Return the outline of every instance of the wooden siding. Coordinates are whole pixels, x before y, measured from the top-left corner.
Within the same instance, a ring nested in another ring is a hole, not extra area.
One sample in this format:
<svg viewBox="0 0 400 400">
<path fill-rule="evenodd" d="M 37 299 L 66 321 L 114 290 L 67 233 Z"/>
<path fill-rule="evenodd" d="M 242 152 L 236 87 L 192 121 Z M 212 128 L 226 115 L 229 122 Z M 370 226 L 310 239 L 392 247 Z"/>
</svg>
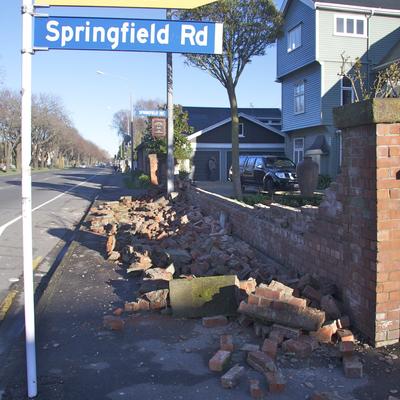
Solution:
<svg viewBox="0 0 400 400">
<path fill-rule="evenodd" d="M 314 64 L 296 72 L 285 78 L 282 83 L 282 130 L 287 131 L 318 125 L 321 123 L 321 67 L 319 64 Z M 305 112 L 301 114 L 294 114 L 294 86 L 302 80 L 305 80 Z"/>
<path fill-rule="evenodd" d="M 316 54 L 315 51 L 315 10 L 312 9 L 299 0 L 293 0 L 285 18 L 284 27 L 284 34 L 277 42 L 277 74 L 278 78 L 282 77 L 297 69 L 305 66 L 315 61 Z M 288 53 L 287 51 L 288 39 L 288 32 L 301 23 L 302 25 L 302 33 L 301 46 L 298 48 Z"/>
</svg>

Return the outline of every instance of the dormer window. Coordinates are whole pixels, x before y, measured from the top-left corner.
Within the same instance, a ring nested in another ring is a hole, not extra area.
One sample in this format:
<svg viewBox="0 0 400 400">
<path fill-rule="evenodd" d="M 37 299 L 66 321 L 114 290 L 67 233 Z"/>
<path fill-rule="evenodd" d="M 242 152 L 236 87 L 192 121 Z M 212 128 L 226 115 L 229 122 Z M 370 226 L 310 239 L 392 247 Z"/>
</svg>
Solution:
<svg viewBox="0 0 400 400">
<path fill-rule="evenodd" d="M 335 35 L 344 36 L 367 37 L 366 26 L 366 17 L 358 15 L 336 14 L 335 17 Z"/>
<path fill-rule="evenodd" d="M 294 28 L 289 31 L 288 34 L 287 52 L 291 52 L 301 46 L 302 42 L 301 33 L 302 35 L 301 23 Z"/>
</svg>

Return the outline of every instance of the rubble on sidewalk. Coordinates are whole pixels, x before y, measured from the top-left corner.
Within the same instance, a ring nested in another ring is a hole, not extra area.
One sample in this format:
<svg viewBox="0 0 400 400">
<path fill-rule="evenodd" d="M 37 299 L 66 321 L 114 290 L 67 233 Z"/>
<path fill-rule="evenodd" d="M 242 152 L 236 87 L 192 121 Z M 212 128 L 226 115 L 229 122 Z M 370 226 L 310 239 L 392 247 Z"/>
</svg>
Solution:
<svg viewBox="0 0 400 400">
<path fill-rule="evenodd" d="M 109 329 L 120 330 L 124 327 L 123 313 L 133 313 L 152 310 L 170 310 L 175 317 L 202 318 L 203 327 L 209 329 L 220 329 L 224 331 L 219 336 L 219 348 L 209 362 L 209 370 L 217 372 L 228 370 L 221 378 L 221 385 L 225 388 L 234 388 L 247 369 L 253 369 L 263 375 L 265 383 L 270 393 L 279 393 L 285 390 L 286 378 L 279 367 L 281 358 L 287 356 L 302 360 L 312 357 L 319 344 L 339 343 L 337 351 L 341 355 L 344 375 L 351 378 L 362 377 L 363 367 L 355 351 L 354 337 L 350 329 L 350 320 L 343 312 L 343 307 L 337 295 L 337 288 L 328 282 L 319 283 L 313 276 L 307 274 L 300 277 L 277 269 L 276 265 L 260 261 L 255 252 L 249 245 L 231 235 L 229 222 L 221 213 L 220 218 L 204 215 L 199 208 L 189 205 L 175 197 L 173 203 L 165 198 L 137 200 L 125 195 L 119 202 L 108 202 L 93 208 L 91 212 L 89 228 L 94 234 L 106 236 L 105 253 L 109 260 L 115 261 L 116 266 L 124 268 L 127 274 L 139 279 L 139 287 L 136 294 L 115 315 L 104 317 L 104 326 Z M 235 339 L 235 346 L 228 325 L 236 319 L 242 330 L 252 329 L 261 342 L 257 344 L 244 344 Z M 259 381 L 250 380 L 250 393 L 253 398 L 263 398 L 264 394 Z M 247 367 L 238 365 L 235 352 L 246 358 Z M 326 393 L 315 393 L 313 398 L 337 399 Z M 235 364 L 230 366 L 231 358 Z"/>
</svg>

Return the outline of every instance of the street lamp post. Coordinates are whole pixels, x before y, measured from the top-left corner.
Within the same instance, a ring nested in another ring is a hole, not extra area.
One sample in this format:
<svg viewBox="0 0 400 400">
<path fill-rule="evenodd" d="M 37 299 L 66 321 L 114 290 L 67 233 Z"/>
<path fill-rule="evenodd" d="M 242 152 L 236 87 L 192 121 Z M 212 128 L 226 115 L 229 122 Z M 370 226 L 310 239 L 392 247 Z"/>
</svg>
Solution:
<svg viewBox="0 0 400 400">
<path fill-rule="evenodd" d="M 127 131 L 131 141 L 131 154 L 130 158 L 131 164 L 131 174 L 133 175 L 134 153 L 134 140 L 133 119 L 133 114 L 132 93 L 130 93 L 130 103 L 129 112 L 127 120 Z M 100 70 L 96 70 L 96 73 L 99 75 L 109 76 L 124 80 L 129 82 L 129 79 L 123 76 L 111 74 L 105 72 Z M 124 147 L 124 143 L 123 141 L 122 148 Z"/>
</svg>

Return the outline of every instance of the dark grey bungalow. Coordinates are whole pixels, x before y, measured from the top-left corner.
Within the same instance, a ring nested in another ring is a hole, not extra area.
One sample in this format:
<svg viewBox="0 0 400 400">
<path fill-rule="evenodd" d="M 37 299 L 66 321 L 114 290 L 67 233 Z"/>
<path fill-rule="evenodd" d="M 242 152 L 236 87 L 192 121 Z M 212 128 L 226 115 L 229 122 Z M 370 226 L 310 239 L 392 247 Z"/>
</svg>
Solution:
<svg viewBox="0 0 400 400">
<path fill-rule="evenodd" d="M 213 180 L 226 181 L 231 163 L 231 121 L 229 108 L 187 107 L 182 108 L 189 113 L 189 125 L 194 126 L 195 132 L 188 137 L 192 144 L 193 151 L 192 170 L 192 178 L 196 181 Z M 284 134 L 280 131 L 280 109 L 260 109 L 250 108 L 248 109 L 239 109 L 240 134 L 239 138 L 240 154 L 246 155 L 257 154 L 284 154 L 285 144 Z M 216 172 L 210 175 L 209 162 L 212 158 L 216 161 Z"/>
</svg>

